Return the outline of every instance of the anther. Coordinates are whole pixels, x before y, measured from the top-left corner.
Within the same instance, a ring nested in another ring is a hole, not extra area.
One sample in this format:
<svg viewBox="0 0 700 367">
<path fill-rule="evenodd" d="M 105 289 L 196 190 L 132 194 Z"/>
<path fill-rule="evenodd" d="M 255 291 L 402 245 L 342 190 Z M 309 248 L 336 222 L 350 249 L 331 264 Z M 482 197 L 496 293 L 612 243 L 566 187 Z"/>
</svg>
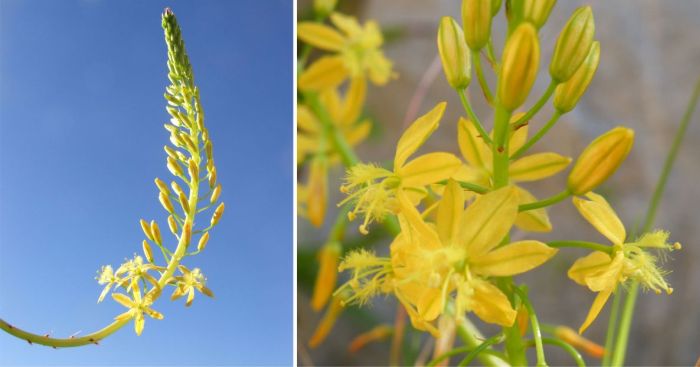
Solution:
<svg viewBox="0 0 700 367">
<path fill-rule="evenodd" d="M 682 249 L 682 245 L 678 242 L 676 242 L 673 244 L 673 248 L 676 250 L 680 250 Z"/>
<path fill-rule="evenodd" d="M 369 232 L 366 227 L 367 226 L 363 224 L 359 226 L 359 230 L 363 235 L 367 235 Z"/>
</svg>

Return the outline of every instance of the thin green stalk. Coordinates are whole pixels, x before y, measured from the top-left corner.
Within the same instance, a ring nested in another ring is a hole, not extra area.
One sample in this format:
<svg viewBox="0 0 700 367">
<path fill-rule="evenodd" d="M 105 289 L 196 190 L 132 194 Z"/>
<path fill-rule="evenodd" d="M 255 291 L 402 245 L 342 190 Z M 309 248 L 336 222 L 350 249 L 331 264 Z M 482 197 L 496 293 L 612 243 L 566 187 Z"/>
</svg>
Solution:
<svg viewBox="0 0 700 367">
<path fill-rule="evenodd" d="M 437 365 L 441 362 L 451 357 L 461 354 L 470 352 L 475 349 L 472 347 L 459 347 L 446 352 L 442 354 L 438 357 L 429 362 L 425 367 L 433 367 Z M 483 349 L 481 353 L 490 355 L 495 356 L 500 358 L 498 351 L 487 349 Z"/>
<path fill-rule="evenodd" d="M 489 192 L 489 189 L 487 188 L 473 183 L 461 181 L 457 181 L 460 185 L 463 188 L 470 191 L 480 194 L 484 194 Z M 437 184 L 444 185 L 445 185 L 449 182 L 446 180 L 441 180 L 443 181 L 438 181 Z"/>
<path fill-rule="evenodd" d="M 77 347 L 92 344 L 98 344 L 103 339 L 115 332 L 128 323 L 131 319 L 119 320 L 115 321 L 106 327 L 96 332 L 81 337 L 69 338 L 53 338 L 48 335 L 39 335 L 27 332 L 11 325 L 0 318 L 0 329 L 18 338 L 25 340 L 31 344 L 39 344 L 56 348 L 71 347 Z"/>
<path fill-rule="evenodd" d="M 491 346 L 498 343 L 502 342 L 504 338 L 503 334 L 499 333 L 499 334 L 493 336 L 487 339 L 483 342 L 477 347 L 468 353 L 466 357 L 457 365 L 461 367 L 469 365 L 482 351 L 484 351 Z"/>
<path fill-rule="evenodd" d="M 623 292 L 618 289 L 614 292 L 613 299 L 613 303 L 611 309 L 610 317 L 608 321 L 608 326 L 606 334 L 605 345 L 605 352 L 601 364 L 603 366 L 609 366 L 611 361 L 613 348 L 613 344 L 615 340 L 615 334 L 617 327 L 618 315 L 620 310 L 621 304 L 621 300 L 623 296 Z"/>
<path fill-rule="evenodd" d="M 496 69 L 497 67 L 497 63 L 493 45 L 492 38 L 489 38 L 489 40 L 486 47 L 486 55 L 488 60 L 493 68 Z"/>
<path fill-rule="evenodd" d="M 537 209 L 550 206 L 559 202 L 571 196 L 571 192 L 567 189 L 555 195 L 545 199 L 531 203 L 523 204 L 518 207 L 519 212 Z"/>
<path fill-rule="evenodd" d="M 520 148 L 510 157 L 511 160 L 516 159 L 520 157 L 525 153 L 536 143 L 554 126 L 561 116 L 561 114 L 559 111 L 555 111 L 554 113 L 547 123 Z"/>
<path fill-rule="evenodd" d="M 491 145 L 492 141 L 489 135 L 486 131 L 481 122 L 474 112 L 467 98 L 465 93 L 465 89 L 460 89 L 462 90 L 457 90 L 458 93 L 463 106 L 472 123 L 478 131 L 484 141 L 489 145 Z"/>
<path fill-rule="evenodd" d="M 471 322 L 467 319 L 463 319 L 463 321 L 457 323 L 457 334 L 465 345 L 466 347 L 474 349 L 479 345 L 479 340 L 476 338 L 482 338 L 481 334 Z M 480 354 L 478 357 L 481 362 L 486 366 L 491 367 L 504 367 L 508 365 L 501 355 L 490 355 L 492 354 L 484 355 Z"/>
<path fill-rule="evenodd" d="M 516 121 L 515 124 L 519 124 L 529 120 L 544 106 L 553 94 L 557 87 L 558 83 L 551 79 L 550 82 L 546 90 L 540 98 L 526 113 L 526 114 Z"/>
<path fill-rule="evenodd" d="M 518 287 L 516 286 L 511 287 L 515 293 L 518 294 L 530 317 L 530 320 L 533 336 L 535 343 L 537 359 L 537 367 L 546 367 L 547 365 L 545 358 L 542 342 L 542 335 L 537 317 L 533 307 L 528 298 L 527 293 Z"/>
<path fill-rule="evenodd" d="M 611 254 L 613 250 L 613 247 L 591 242 L 583 241 L 553 241 L 545 243 L 550 247 L 561 248 L 582 248 L 589 249 L 595 251 L 599 251 Z"/>
<path fill-rule="evenodd" d="M 542 338 L 542 343 L 557 346 L 565 351 L 573 358 L 576 363 L 577 367 L 586 367 L 585 362 L 581 355 L 574 347 L 567 343 L 561 340 L 554 338 Z M 530 340 L 525 344 L 529 347 L 534 346 L 536 341 Z"/>
<path fill-rule="evenodd" d="M 493 105 L 494 98 L 492 93 L 489 87 L 484 75 L 479 53 L 477 52 L 472 52 L 472 58 L 476 75 L 484 96 L 486 100 L 489 105 Z"/>
<path fill-rule="evenodd" d="M 650 230 L 653 225 L 660 201 L 684 137 L 699 99 L 700 99 L 700 78 L 696 83 L 695 88 L 692 95 L 666 159 L 650 203 L 642 229 L 642 233 Z M 628 338 L 639 286 L 638 281 L 633 281 L 628 291 L 623 308 L 618 335 L 612 360 L 612 365 L 616 366 L 624 364 Z"/>
</svg>

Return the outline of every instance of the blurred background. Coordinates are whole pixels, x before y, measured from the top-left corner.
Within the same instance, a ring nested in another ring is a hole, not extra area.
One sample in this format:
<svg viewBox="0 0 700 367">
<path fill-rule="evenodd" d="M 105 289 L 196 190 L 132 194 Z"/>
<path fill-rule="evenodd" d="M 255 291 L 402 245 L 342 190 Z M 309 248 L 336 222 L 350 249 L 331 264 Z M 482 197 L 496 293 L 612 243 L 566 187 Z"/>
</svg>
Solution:
<svg viewBox="0 0 700 367">
<path fill-rule="evenodd" d="M 142 336 L 136 337 L 132 322 L 97 346 L 55 350 L 25 342 L 0 332 L 0 365 L 290 365 L 292 358 L 292 119 L 292 3 L 286 0 L 204 1 L 0 0 L 0 318 L 27 330 L 57 337 L 84 335 L 109 324 L 125 308 L 110 299 L 95 304 L 102 288 L 94 279 L 101 265 L 117 265 L 141 251 L 142 234 L 138 218 L 157 218 L 164 230 L 166 216 L 158 201 L 154 177 L 169 178 L 163 148 L 170 134 L 161 126 L 168 120 L 163 95 L 168 82 L 161 14 L 166 5 L 172 8 L 179 20 L 195 74 L 212 140 L 226 211 L 204 252 L 183 262 L 190 268 L 201 267 L 216 298 L 210 299 L 198 293 L 191 308 L 184 307 L 184 300 L 170 302 L 168 292 L 152 307 L 166 315 L 163 321 L 148 319 Z"/>
<path fill-rule="evenodd" d="M 563 117 L 545 139 L 536 146 L 535 151 L 555 151 L 575 158 L 594 137 L 618 125 L 625 125 L 636 130 L 635 148 L 620 169 L 599 191 L 607 196 L 631 232 L 641 222 L 670 144 L 700 73 L 700 2 L 683 0 L 654 1 L 632 0 L 559 1 L 540 33 L 542 70 L 525 106 L 530 106 L 546 89 L 549 79 L 546 69 L 559 31 L 576 8 L 589 3 L 593 8 L 596 25 L 596 38 L 601 42 L 601 63 L 591 85 L 576 109 Z M 460 0 L 357 0 L 340 2 L 340 11 L 357 16 L 362 21 L 374 19 L 380 23 L 387 37 L 386 53 L 394 62 L 400 77 L 384 87 L 368 87 L 367 113 L 376 123 L 371 138 L 357 149 L 363 161 L 384 162 L 392 159 L 396 141 L 404 128 L 416 116 L 406 111 L 417 107 L 417 114 L 424 113 L 440 101 L 448 101 L 448 107 L 440 128 L 422 149 L 458 152 L 455 134 L 457 118 L 463 113 L 457 96 L 446 83 L 437 55 L 436 36 L 439 17 L 448 15 L 460 20 Z M 684 245 L 665 266 L 673 272 L 667 277 L 675 292 L 670 296 L 645 293 L 638 298 L 627 357 L 628 365 L 693 365 L 700 355 L 700 267 L 695 265 L 700 259 L 700 194 L 698 159 L 700 155 L 700 118 L 696 110 L 657 216 L 657 227 L 670 230 L 673 239 Z M 357 353 L 350 353 L 347 348 L 354 337 L 382 323 L 393 324 L 396 307 L 394 298 L 377 297 L 369 307 L 346 309 L 328 339 L 319 348 L 311 349 L 306 345 L 321 317 L 309 307 L 310 288 L 316 271 L 313 252 L 325 239 L 328 229 L 318 231 L 302 218 L 299 223 L 299 363 L 322 365 L 345 364 L 387 364 L 390 341 L 372 344 Z M 541 322 L 579 327 L 595 297 L 593 293 L 569 280 L 565 271 L 584 252 L 566 249 L 547 264 L 517 279 L 528 284 Z M 555 232 L 534 237 L 543 240 L 571 238 L 604 241 L 579 215 L 569 202 L 562 202 L 548 210 Z M 565 183 L 566 174 L 528 185 L 538 198 L 557 193 Z M 477 84 L 474 80 L 470 87 L 472 103 L 482 120 L 490 121 L 491 111 L 485 103 Z M 603 344 L 609 305 L 585 335 Z M 572 364 L 570 357 L 555 349 L 547 349 L 550 365 Z M 494 29 L 496 50 L 501 50 L 505 26 L 502 9 Z M 381 239 L 381 227 L 374 226 L 375 237 L 368 240 L 380 254 L 387 252 L 387 241 Z M 342 199 L 337 190 L 341 169 L 332 172 L 330 207 Z M 541 126 L 552 112 L 549 105 L 530 123 L 534 127 Z M 407 343 L 415 347 L 420 346 L 420 338 L 408 325 Z M 359 236 L 355 228 L 349 228 L 346 244 L 356 243 Z M 310 7 L 310 1 L 299 1 L 299 16 Z M 415 94 L 421 84 L 425 86 L 425 97 L 416 99 Z M 325 222 L 332 222 L 332 211 Z"/>
</svg>

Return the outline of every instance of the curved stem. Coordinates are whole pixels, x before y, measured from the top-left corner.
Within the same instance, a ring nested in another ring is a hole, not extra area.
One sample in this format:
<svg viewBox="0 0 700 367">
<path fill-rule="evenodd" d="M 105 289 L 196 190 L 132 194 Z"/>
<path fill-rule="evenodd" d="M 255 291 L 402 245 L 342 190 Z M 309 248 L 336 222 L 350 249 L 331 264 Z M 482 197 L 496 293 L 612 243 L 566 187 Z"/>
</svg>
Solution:
<svg viewBox="0 0 700 367">
<path fill-rule="evenodd" d="M 472 123 L 478 131 L 481 136 L 488 145 L 492 145 L 492 141 L 489 135 L 484 128 L 481 122 L 474 112 L 465 94 L 465 89 L 460 89 L 462 90 L 457 90 L 458 93 L 463 106 Z"/>
<path fill-rule="evenodd" d="M 574 347 L 567 343 L 561 340 L 553 338 L 542 338 L 542 343 L 557 346 L 565 351 L 573 358 L 576 363 L 577 367 L 586 367 L 585 362 L 581 355 Z M 536 341 L 530 340 L 525 344 L 529 347 L 534 346 Z"/>
<path fill-rule="evenodd" d="M 526 308 L 529 315 L 532 329 L 533 337 L 535 342 L 537 358 L 537 367 L 543 367 L 547 366 L 547 365 L 542 344 L 542 335 L 537 317 L 533 307 L 528 298 L 527 293 L 518 287 L 516 286 L 511 287 L 520 298 L 523 304 Z"/>
<path fill-rule="evenodd" d="M 480 56 L 478 52 L 472 52 L 472 58 L 475 70 L 476 75 L 484 96 L 486 100 L 489 105 L 493 105 L 494 100 L 493 95 L 484 76 Z"/>
<path fill-rule="evenodd" d="M 483 351 L 490 347 L 491 345 L 496 344 L 502 342 L 503 338 L 504 338 L 503 334 L 498 334 L 493 336 L 487 339 L 483 342 L 477 347 L 467 354 L 467 355 L 459 364 L 460 367 L 466 366 Z"/>
<path fill-rule="evenodd" d="M 609 366 L 611 361 L 613 348 L 613 344 L 615 340 L 615 334 L 617 327 L 618 316 L 620 309 L 622 296 L 622 292 L 618 289 L 614 293 L 613 298 L 613 302 L 611 310 L 610 319 L 609 317 L 607 332 L 606 331 L 605 352 L 601 364 L 603 366 Z"/>
<path fill-rule="evenodd" d="M 547 246 L 557 248 L 582 248 L 589 249 L 595 251 L 599 251 L 611 254 L 613 250 L 613 247 L 591 242 L 583 241 L 570 241 L 556 241 L 546 242 Z"/>
<path fill-rule="evenodd" d="M 561 114 L 559 111 L 555 111 L 554 113 L 547 123 L 520 148 L 516 152 L 512 154 L 510 158 L 511 160 L 516 159 L 520 157 L 525 153 L 536 143 L 554 126 L 561 116 Z"/>
<path fill-rule="evenodd" d="M 519 212 L 537 209 L 553 205 L 565 199 L 571 195 L 570 191 L 567 189 L 555 195 L 545 199 L 531 203 L 523 204 L 518 207 Z"/>
<path fill-rule="evenodd" d="M 31 344 L 38 344 L 56 348 L 71 347 L 77 347 L 92 344 L 98 344 L 101 340 L 115 332 L 128 323 L 131 319 L 119 320 L 115 321 L 106 327 L 96 332 L 81 337 L 69 338 L 53 338 L 47 335 L 39 335 L 24 331 L 0 319 L 0 329 L 18 338 L 25 340 Z"/>
<path fill-rule="evenodd" d="M 546 90 L 537 102 L 528 110 L 526 114 L 516 121 L 514 124 L 520 124 L 531 119 L 547 102 L 552 95 L 556 89 L 558 83 L 551 79 L 550 82 Z"/>
<path fill-rule="evenodd" d="M 437 365 L 441 362 L 448 358 L 461 354 L 470 352 L 475 349 L 472 347 L 460 347 L 448 351 L 442 354 L 438 357 L 429 362 L 425 367 L 433 367 Z M 485 349 L 481 351 L 481 353 L 488 354 L 497 357 L 501 357 L 497 351 L 488 349 Z"/>
<path fill-rule="evenodd" d="M 476 327 L 466 318 L 462 318 L 461 321 L 457 321 L 457 333 L 460 338 L 467 348 L 475 349 L 479 344 L 479 340 L 484 338 L 483 337 Z M 504 367 L 509 365 L 505 356 L 498 352 L 487 349 L 486 348 L 478 357 L 485 366 L 494 367 Z M 489 355 L 483 355 L 487 353 Z"/>
</svg>

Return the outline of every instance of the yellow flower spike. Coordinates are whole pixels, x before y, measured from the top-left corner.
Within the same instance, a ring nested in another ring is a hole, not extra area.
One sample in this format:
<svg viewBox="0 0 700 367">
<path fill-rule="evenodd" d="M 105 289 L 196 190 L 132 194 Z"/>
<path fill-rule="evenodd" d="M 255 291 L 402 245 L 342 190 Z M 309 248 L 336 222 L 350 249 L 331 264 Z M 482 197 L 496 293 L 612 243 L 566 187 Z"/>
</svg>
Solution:
<svg viewBox="0 0 700 367">
<path fill-rule="evenodd" d="M 323 246 L 318 253 L 319 269 L 316 279 L 311 300 L 311 305 L 312 309 L 318 312 L 326 305 L 331 296 L 336 285 L 338 264 L 342 249 L 340 243 L 333 241 Z"/>
<path fill-rule="evenodd" d="M 503 51 L 500 75 L 498 82 L 497 92 L 499 101 L 507 111 L 513 111 L 522 105 L 529 94 L 536 78 L 539 66 L 540 50 L 536 29 L 529 23 L 521 23 L 510 36 L 507 41 Z"/>
<path fill-rule="evenodd" d="M 569 175 L 567 183 L 568 188 L 573 194 L 580 195 L 587 193 L 593 190 L 610 177 L 625 159 L 631 150 L 634 140 L 634 131 L 628 128 L 622 127 L 616 127 L 593 140 L 585 150 L 581 153 Z"/>
<path fill-rule="evenodd" d="M 554 335 L 558 338 L 571 345 L 577 349 L 582 351 L 592 357 L 600 359 L 604 357 L 605 351 L 604 347 L 590 340 L 579 335 L 571 328 L 564 326 L 557 326 L 554 331 Z"/>
<path fill-rule="evenodd" d="M 327 310 L 313 334 L 309 340 L 308 344 L 310 348 L 314 349 L 320 345 L 325 340 L 335 324 L 343 309 L 343 299 L 342 295 L 337 295 L 333 297 Z"/>
<path fill-rule="evenodd" d="M 328 190 L 327 158 L 324 156 L 314 157 L 311 163 L 309 174 L 309 181 L 307 185 L 306 209 L 309 220 L 314 226 L 319 227 L 324 223 L 327 200 Z"/>
<path fill-rule="evenodd" d="M 439 53 L 446 78 L 451 87 L 457 90 L 461 90 L 465 88 L 469 85 L 471 78 L 471 71 L 470 54 L 466 44 L 462 30 L 454 19 L 446 16 L 441 19 L 438 31 L 437 41 Z"/>
<path fill-rule="evenodd" d="M 562 83 L 568 81 L 580 67 L 588 55 L 593 42 L 595 27 L 592 9 L 589 5 L 578 9 L 574 12 L 562 31 L 559 36 L 555 47 L 549 69 L 550 74 L 554 82 Z"/>
<path fill-rule="evenodd" d="M 600 45 L 598 41 L 594 41 L 588 55 L 584 62 L 568 81 L 557 86 L 554 95 L 553 104 L 555 108 L 561 114 L 571 111 L 577 104 L 582 96 L 585 92 L 597 70 L 600 56 Z"/>
<path fill-rule="evenodd" d="M 150 225 L 146 220 L 142 219 L 140 219 L 140 225 L 144 234 L 148 240 L 149 238 L 152 242 L 154 238 L 152 233 Z"/>
<path fill-rule="evenodd" d="M 150 224 L 151 234 L 152 232 L 153 237 L 153 241 L 158 244 L 162 244 L 162 240 L 161 233 L 159 227 L 156 222 L 153 219 Z"/>
<path fill-rule="evenodd" d="M 205 232 L 200 238 L 198 242 L 197 249 L 198 252 L 200 252 L 204 250 L 205 249 L 210 237 L 209 232 Z"/>
<path fill-rule="evenodd" d="M 552 9 L 556 3 L 556 0 L 523 0 L 523 20 L 530 22 L 539 30 L 546 22 L 550 14 Z"/>
<path fill-rule="evenodd" d="M 464 35 L 469 48 L 473 51 L 478 52 L 486 45 L 490 37 L 493 7 L 492 0 L 463 0 L 461 10 L 464 29 Z"/>
<path fill-rule="evenodd" d="M 142 243 L 142 249 L 144 253 L 144 255 L 149 263 L 153 263 L 154 260 L 153 257 L 151 248 L 148 242 L 149 241 L 144 240 Z"/>
<path fill-rule="evenodd" d="M 174 208 L 171 202 L 169 197 L 165 193 L 161 192 L 159 194 L 159 200 L 164 209 L 169 213 L 173 213 L 174 212 Z"/>
</svg>

